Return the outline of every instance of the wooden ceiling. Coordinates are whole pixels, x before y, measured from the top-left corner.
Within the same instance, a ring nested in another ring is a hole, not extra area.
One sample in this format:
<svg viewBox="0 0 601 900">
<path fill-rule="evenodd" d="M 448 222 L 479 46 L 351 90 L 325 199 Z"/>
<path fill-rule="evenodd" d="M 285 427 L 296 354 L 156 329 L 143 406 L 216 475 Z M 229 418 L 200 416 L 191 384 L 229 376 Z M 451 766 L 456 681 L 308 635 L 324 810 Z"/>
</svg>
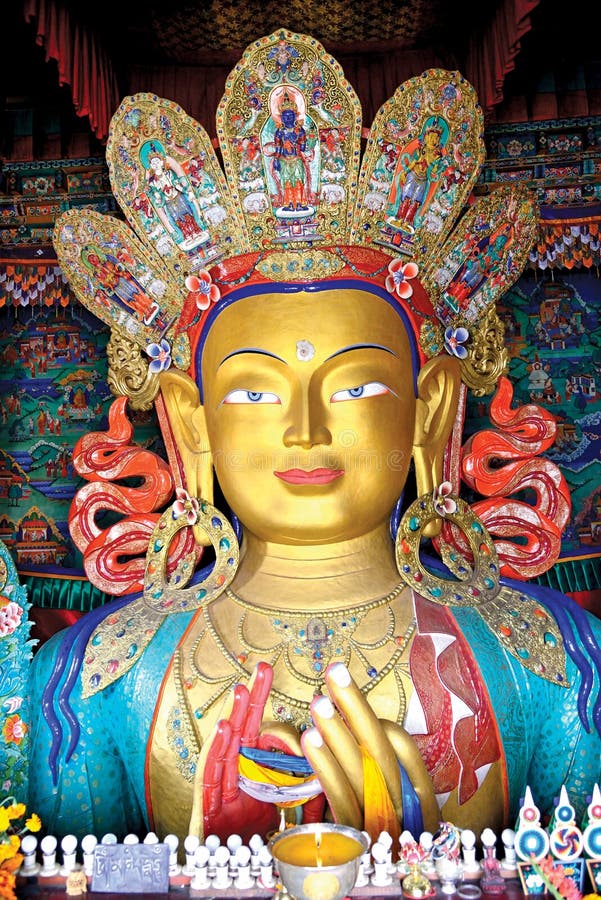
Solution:
<svg viewBox="0 0 601 900">
<path fill-rule="evenodd" d="M 194 65 L 236 60 L 249 43 L 282 27 L 314 36 L 333 52 L 377 52 L 379 48 L 413 49 L 431 47 L 442 48 L 448 57 L 460 60 L 470 36 L 489 21 L 499 3 L 495 0 L 477 3 L 472 0 L 359 0 L 288 0 L 284 3 L 271 0 L 158 0 L 142 3 L 138 0 L 107 0 L 98 4 L 72 3 L 73 11 L 85 16 L 104 35 L 109 49 L 114 48 L 118 55 L 127 54 L 133 63 L 155 62 Z"/>
</svg>

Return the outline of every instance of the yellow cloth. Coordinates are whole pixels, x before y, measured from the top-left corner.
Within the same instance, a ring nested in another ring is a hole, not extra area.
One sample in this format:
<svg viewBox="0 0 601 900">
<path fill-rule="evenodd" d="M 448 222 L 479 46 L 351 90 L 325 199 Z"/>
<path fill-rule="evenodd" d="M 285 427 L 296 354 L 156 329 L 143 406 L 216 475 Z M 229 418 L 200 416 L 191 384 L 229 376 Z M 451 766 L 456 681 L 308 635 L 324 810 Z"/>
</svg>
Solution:
<svg viewBox="0 0 601 900">
<path fill-rule="evenodd" d="M 364 805 L 364 828 L 375 841 L 383 830 L 389 833 L 393 840 L 397 840 L 400 834 L 400 826 L 380 767 L 376 760 L 363 748 L 361 748 L 363 763 Z"/>
</svg>

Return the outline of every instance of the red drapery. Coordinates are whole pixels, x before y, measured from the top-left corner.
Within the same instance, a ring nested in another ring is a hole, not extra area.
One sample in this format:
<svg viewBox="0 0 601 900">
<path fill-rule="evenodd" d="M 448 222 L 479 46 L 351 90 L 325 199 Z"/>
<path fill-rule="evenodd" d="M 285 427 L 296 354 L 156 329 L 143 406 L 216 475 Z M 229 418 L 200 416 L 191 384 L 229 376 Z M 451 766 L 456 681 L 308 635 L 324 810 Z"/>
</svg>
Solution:
<svg viewBox="0 0 601 900">
<path fill-rule="evenodd" d="M 505 77 L 515 66 L 515 59 L 521 48 L 521 39 L 531 28 L 530 12 L 539 4 L 540 0 L 505 0 L 498 7 L 492 21 L 482 36 L 473 35 L 470 39 L 470 44 L 465 66 L 465 76 L 474 86 L 485 114 L 489 112 L 503 100 L 503 88 Z"/>
<path fill-rule="evenodd" d="M 92 32 L 82 25 L 56 0 L 23 0 L 26 21 L 36 21 L 36 42 L 45 47 L 46 58 L 57 60 L 60 84 L 70 86 L 76 113 L 81 116 L 88 116 L 94 133 L 100 140 L 106 140 L 111 117 L 121 100 L 111 60 Z M 466 76 L 475 87 L 485 112 L 491 111 L 503 98 L 503 85 L 506 74 L 512 70 L 522 37 L 530 28 L 530 13 L 540 0 L 502 0 L 485 34 L 472 38 L 464 67 Z M 231 65 L 221 66 L 138 66 L 130 68 L 128 93 L 140 90 L 151 91 L 178 102 L 205 126 L 210 134 L 214 133 L 214 115 Z M 379 107 L 402 81 L 430 67 L 450 64 L 439 59 L 434 50 L 373 53 L 340 59 L 349 80 L 357 90 L 363 105 L 366 122 L 370 122 Z"/>
<path fill-rule="evenodd" d="M 107 140 L 110 119 L 118 105 L 120 98 L 116 78 L 109 58 L 92 33 L 72 18 L 67 10 L 53 0 L 24 0 L 24 12 L 26 21 L 36 21 L 36 42 L 45 48 L 46 60 L 53 59 L 58 63 L 59 85 L 70 85 L 75 111 L 80 116 L 88 116 L 92 130 L 100 140 Z"/>
</svg>

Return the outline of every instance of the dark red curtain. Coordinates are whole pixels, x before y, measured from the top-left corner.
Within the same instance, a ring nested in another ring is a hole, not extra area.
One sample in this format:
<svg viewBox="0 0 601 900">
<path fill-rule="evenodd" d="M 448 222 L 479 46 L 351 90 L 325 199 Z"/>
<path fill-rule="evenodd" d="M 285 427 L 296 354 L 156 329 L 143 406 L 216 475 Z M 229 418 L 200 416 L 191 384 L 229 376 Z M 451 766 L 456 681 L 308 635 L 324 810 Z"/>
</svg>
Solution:
<svg viewBox="0 0 601 900">
<path fill-rule="evenodd" d="M 505 0 L 498 6 L 492 21 L 483 35 L 471 35 L 464 76 L 474 85 L 485 114 L 490 112 L 503 98 L 503 87 L 506 75 L 514 69 L 516 57 L 521 49 L 521 39 L 531 28 L 530 12 L 539 4 L 540 0 Z"/>
<path fill-rule="evenodd" d="M 58 62 L 59 84 L 70 86 L 77 115 L 89 117 L 92 131 L 99 139 L 106 140 L 110 119 L 121 100 L 111 60 L 92 32 L 82 25 L 56 0 L 24 0 L 25 20 L 35 22 L 37 43 L 45 48 L 46 58 Z M 478 93 L 483 108 L 487 113 L 502 101 L 504 77 L 512 70 L 522 37 L 530 28 L 530 13 L 540 0 L 504 0 L 499 5 L 490 24 L 482 35 L 471 37 L 468 55 L 462 68 Z M 162 66 L 130 67 L 128 94 L 145 89 L 178 102 L 214 134 L 214 116 L 231 64 L 221 66 Z M 456 67 L 456 61 L 442 58 L 433 49 L 338 56 L 347 76 L 361 98 L 366 123 L 370 122 L 377 110 L 401 82 L 431 66 Z"/>
<path fill-rule="evenodd" d="M 93 133 L 101 140 L 107 139 L 110 120 L 120 100 L 116 78 L 109 58 L 92 33 L 73 19 L 67 10 L 54 0 L 24 0 L 24 12 L 26 21 L 34 21 L 36 29 L 36 42 L 45 48 L 46 60 L 55 59 L 58 65 L 59 84 L 70 86 L 75 110 L 79 116 L 88 116 Z"/>
</svg>

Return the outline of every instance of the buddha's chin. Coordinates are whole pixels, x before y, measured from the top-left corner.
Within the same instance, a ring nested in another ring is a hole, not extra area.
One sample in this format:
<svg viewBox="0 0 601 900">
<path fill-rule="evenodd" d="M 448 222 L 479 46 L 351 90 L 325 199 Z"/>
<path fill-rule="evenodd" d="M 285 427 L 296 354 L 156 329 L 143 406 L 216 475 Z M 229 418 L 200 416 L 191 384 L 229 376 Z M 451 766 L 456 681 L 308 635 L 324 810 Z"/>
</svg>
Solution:
<svg viewBox="0 0 601 900">
<path fill-rule="evenodd" d="M 273 517 L 271 521 L 249 519 L 247 524 L 240 518 L 245 534 L 263 543 L 293 546 L 321 546 L 339 544 L 349 541 L 359 541 L 363 536 L 367 540 L 369 535 L 380 525 L 387 528 L 387 518 L 381 522 L 369 522 L 354 519 L 340 513 L 332 517 L 324 515 L 320 518 L 309 517 L 303 518 L 299 515 Z"/>
</svg>

